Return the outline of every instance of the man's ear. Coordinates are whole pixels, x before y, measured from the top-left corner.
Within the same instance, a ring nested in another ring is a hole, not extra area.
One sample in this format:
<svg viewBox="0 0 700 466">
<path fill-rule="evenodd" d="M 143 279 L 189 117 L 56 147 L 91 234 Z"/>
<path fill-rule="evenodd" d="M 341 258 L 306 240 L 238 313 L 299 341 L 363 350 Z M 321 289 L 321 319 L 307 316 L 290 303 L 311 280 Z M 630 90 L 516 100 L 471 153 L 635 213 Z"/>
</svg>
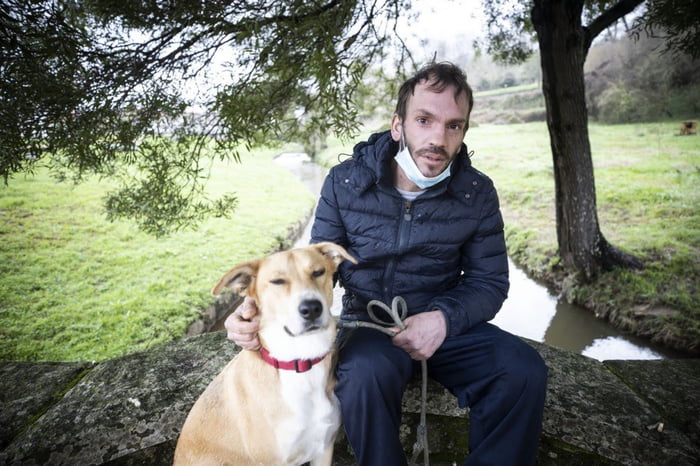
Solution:
<svg viewBox="0 0 700 466">
<path fill-rule="evenodd" d="M 392 139 L 397 142 L 401 141 L 402 125 L 402 121 L 398 114 L 395 113 L 392 117 L 391 124 L 391 131 Z"/>
<path fill-rule="evenodd" d="M 212 296 L 217 296 L 226 288 L 230 289 L 242 296 L 251 295 L 253 291 L 253 283 L 261 261 L 259 260 L 255 260 L 242 263 L 229 270 L 218 282 L 211 291 Z"/>
</svg>

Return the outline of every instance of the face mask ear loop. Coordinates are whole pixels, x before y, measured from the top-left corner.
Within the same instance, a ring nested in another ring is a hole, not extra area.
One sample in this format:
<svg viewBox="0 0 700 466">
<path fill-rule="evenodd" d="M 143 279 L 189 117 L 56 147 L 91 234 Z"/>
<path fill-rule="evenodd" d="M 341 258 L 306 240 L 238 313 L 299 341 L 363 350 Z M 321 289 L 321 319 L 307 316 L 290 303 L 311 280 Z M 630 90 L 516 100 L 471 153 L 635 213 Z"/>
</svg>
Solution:
<svg viewBox="0 0 700 466">
<path fill-rule="evenodd" d="M 401 135 L 399 143 L 399 152 L 403 151 L 406 147 L 405 138 L 403 127 L 403 125 L 402 124 L 401 131 Z"/>
</svg>

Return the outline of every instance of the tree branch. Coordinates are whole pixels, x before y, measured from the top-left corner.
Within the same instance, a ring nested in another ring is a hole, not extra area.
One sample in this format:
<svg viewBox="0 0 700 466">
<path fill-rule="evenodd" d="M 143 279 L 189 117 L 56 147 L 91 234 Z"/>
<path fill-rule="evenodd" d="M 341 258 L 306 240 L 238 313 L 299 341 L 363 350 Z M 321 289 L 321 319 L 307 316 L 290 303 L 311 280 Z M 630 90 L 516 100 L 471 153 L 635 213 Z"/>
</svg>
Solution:
<svg viewBox="0 0 700 466">
<path fill-rule="evenodd" d="M 282 14 L 271 16 L 256 17 L 249 20 L 245 20 L 238 23 L 232 23 L 227 21 L 225 25 L 234 26 L 234 30 L 238 30 L 240 24 L 245 24 L 249 23 L 264 27 L 285 22 L 299 23 L 311 18 L 319 17 L 341 4 L 341 0 L 332 0 L 326 4 L 321 6 L 315 10 L 302 14 L 294 14 L 288 15 Z M 227 32 L 231 32 L 221 28 L 219 28 Z"/>
<path fill-rule="evenodd" d="M 585 52 L 589 49 L 593 40 L 603 31 L 618 20 L 631 12 L 645 0 L 620 0 L 617 4 L 606 10 L 591 22 L 588 26 L 584 28 L 586 32 Z"/>
</svg>

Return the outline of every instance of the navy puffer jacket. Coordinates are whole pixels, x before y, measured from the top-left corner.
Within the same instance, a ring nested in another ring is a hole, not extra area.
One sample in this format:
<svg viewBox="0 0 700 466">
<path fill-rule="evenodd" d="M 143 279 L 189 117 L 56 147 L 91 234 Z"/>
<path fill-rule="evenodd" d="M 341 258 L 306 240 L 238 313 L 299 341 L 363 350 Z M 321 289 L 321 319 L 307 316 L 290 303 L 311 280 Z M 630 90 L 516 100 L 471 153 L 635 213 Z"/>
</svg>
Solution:
<svg viewBox="0 0 700 466">
<path fill-rule="evenodd" d="M 409 308 L 409 315 L 439 308 L 446 316 L 448 336 L 460 335 L 476 324 L 492 319 L 506 298 L 509 287 L 507 257 L 497 193 L 490 179 L 472 167 L 465 144 L 451 166 L 451 176 L 422 194 L 414 202 L 408 202 L 393 188 L 392 161 L 398 149 L 389 132 L 372 135 L 368 141 L 356 145 L 352 158 L 332 168 L 324 183 L 316 212 L 311 242 L 331 241 L 344 246 L 358 261 L 357 266 L 345 260 L 339 268 L 340 279 L 346 291 L 343 301 L 343 317 L 349 319 L 366 318 L 366 304 L 374 298 L 389 304 L 396 295 L 404 296 Z"/>
</svg>

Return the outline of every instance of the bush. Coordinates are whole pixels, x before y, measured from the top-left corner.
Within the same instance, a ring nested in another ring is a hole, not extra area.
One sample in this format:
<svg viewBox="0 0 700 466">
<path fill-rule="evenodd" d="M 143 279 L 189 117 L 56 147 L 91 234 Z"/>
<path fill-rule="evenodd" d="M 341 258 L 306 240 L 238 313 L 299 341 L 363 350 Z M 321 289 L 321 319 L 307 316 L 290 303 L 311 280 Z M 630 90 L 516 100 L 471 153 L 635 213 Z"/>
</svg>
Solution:
<svg viewBox="0 0 700 466">
<path fill-rule="evenodd" d="M 591 49 L 586 62 L 586 99 L 590 120 L 613 124 L 656 121 L 660 118 L 672 118 L 677 119 L 696 118 L 700 110 L 700 85 L 695 77 L 700 73 L 700 60 L 694 60 L 688 55 L 664 53 L 660 53 L 662 42 L 658 39 L 645 37 L 636 41 L 626 38 L 601 44 Z"/>
<path fill-rule="evenodd" d="M 606 123 L 628 123 L 644 121 L 645 115 L 648 111 L 649 103 L 643 93 L 634 89 L 629 89 L 623 86 L 614 86 L 603 91 L 598 100 L 597 107 L 597 113 L 598 121 Z"/>
</svg>

